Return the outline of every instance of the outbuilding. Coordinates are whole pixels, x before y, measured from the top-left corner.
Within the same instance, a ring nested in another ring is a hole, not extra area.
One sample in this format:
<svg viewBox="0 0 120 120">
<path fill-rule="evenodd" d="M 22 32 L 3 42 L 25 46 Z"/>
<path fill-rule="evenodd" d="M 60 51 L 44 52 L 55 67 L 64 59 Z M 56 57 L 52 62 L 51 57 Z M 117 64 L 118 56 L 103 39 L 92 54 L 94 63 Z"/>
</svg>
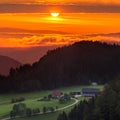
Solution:
<svg viewBox="0 0 120 120">
<path fill-rule="evenodd" d="M 95 97 L 96 94 L 100 93 L 100 89 L 94 88 L 82 88 L 81 91 L 81 95 L 85 97 Z"/>
</svg>

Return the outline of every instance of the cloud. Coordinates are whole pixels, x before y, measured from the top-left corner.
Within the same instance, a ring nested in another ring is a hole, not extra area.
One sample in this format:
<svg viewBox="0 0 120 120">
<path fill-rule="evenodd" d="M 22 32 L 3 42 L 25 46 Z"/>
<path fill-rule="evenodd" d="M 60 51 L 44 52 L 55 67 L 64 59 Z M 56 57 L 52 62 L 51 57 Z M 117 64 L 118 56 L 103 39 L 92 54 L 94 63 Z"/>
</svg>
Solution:
<svg viewBox="0 0 120 120">
<path fill-rule="evenodd" d="M 43 5 L 39 4 L 0 4 L 0 13 L 49 13 L 51 10 L 56 9 L 57 9 L 63 13 L 77 13 L 81 12 L 92 13 L 120 13 L 120 4 L 73 4 L 57 5 L 49 5 L 41 4 Z"/>
<path fill-rule="evenodd" d="M 86 35 L 89 37 L 104 36 L 107 37 L 119 37 L 120 39 L 120 32 L 116 33 L 112 33 L 104 34 L 92 34 Z"/>
<path fill-rule="evenodd" d="M 120 44 L 120 32 L 116 33 L 112 33 L 100 34 L 90 34 L 84 36 L 88 39 L 101 41 L 111 43 L 115 43 Z"/>
<path fill-rule="evenodd" d="M 7 37 L 3 37 L 2 38 L 0 34 L 0 45 L 3 47 L 27 47 L 44 46 L 49 46 L 64 45 L 69 44 L 82 40 L 96 40 L 100 41 L 113 42 L 120 43 L 120 34 L 119 32 L 117 33 L 98 34 L 69 34 L 65 33 L 67 34 L 54 33 L 50 34 L 42 33 L 38 34 L 38 33 L 34 31 L 26 30 L 24 30 L 24 34 L 21 34 L 21 30 L 20 33 L 19 33 L 16 28 L 16 31 L 18 32 L 11 33 L 15 35 L 8 35 L 8 31 L 6 32 L 4 32 L 4 36 L 6 36 Z M 28 33 L 28 32 L 29 31 L 29 34 Z"/>
<path fill-rule="evenodd" d="M 33 3 L 31 4 L 35 3 L 39 4 L 37 3 L 42 4 L 84 4 L 82 3 L 87 4 L 120 4 L 120 1 L 118 0 L 98 0 L 100 1 L 96 0 L 55 0 L 57 1 L 53 0 L 14 0 L 14 2 L 9 0 L 1 0 L 0 3 L 14 3 L 19 4 L 24 3 L 28 4 Z"/>
<path fill-rule="evenodd" d="M 31 30 L 15 28 L 0 28 L 0 43 L 1 47 L 23 47 L 23 48 L 27 47 L 44 46 L 49 46 L 64 45 L 69 44 L 82 40 L 95 40 L 111 42 L 115 42 L 120 43 L 120 32 L 113 33 L 109 33 L 103 34 L 104 33 L 94 34 L 72 34 L 59 31 L 47 30 Z"/>
<path fill-rule="evenodd" d="M 53 43 L 57 42 L 57 39 L 53 37 L 49 38 L 45 38 L 43 39 L 38 43 L 42 44 L 47 43 Z"/>
<path fill-rule="evenodd" d="M 0 28 L 0 38 L 10 38 L 12 35 L 13 38 L 17 38 L 30 37 L 35 35 L 44 36 L 44 34 L 68 34 L 68 33 L 60 31 L 54 30 L 29 30 L 25 29 L 13 28 Z"/>
<path fill-rule="evenodd" d="M 14 57 L 12 58 L 18 59 L 23 63 L 32 63 L 32 62 L 37 60 L 47 52 L 47 50 L 56 48 L 57 47 L 66 45 L 83 40 L 104 41 L 102 42 L 115 43 L 120 44 L 120 32 L 116 33 L 98 34 L 62 34 L 39 34 L 35 33 L 35 31 L 30 32 L 30 30 L 29 33 L 30 35 L 31 36 L 23 36 L 22 34 L 19 34 L 21 37 L 17 35 L 18 36 L 9 36 L 5 38 L 1 38 L 0 36 L 0 54 L 9 56 L 10 57 Z M 18 34 L 19 32 L 18 31 L 20 30 L 16 29 L 17 32 L 14 31 L 14 34 Z M 24 30 L 24 35 L 28 32 L 27 30 Z M 33 32 L 36 34 L 32 35 L 32 33 Z M 8 34 L 8 31 L 6 31 L 6 34 Z"/>
</svg>

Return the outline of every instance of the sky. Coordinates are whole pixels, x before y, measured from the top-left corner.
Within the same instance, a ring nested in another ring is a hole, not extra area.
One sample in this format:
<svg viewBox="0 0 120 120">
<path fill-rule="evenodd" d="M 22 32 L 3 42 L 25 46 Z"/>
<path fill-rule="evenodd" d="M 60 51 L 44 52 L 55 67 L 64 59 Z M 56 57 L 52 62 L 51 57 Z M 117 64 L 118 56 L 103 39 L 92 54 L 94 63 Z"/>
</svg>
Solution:
<svg viewBox="0 0 120 120">
<path fill-rule="evenodd" d="M 96 41 L 94 40 L 105 41 L 111 43 L 119 43 L 120 41 L 120 1 L 118 0 L 61 0 L 47 0 L 13 0 L 0 0 L 0 54 L 8 56 L 18 60 L 23 63 L 32 63 L 36 61 L 48 51 L 46 50 L 57 48 L 55 47 L 61 46 L 68 45 L 81 40 L 91 40 Z M 51 13 L 59 13 L 58 17 L 51 16 Z"/>
</svg>

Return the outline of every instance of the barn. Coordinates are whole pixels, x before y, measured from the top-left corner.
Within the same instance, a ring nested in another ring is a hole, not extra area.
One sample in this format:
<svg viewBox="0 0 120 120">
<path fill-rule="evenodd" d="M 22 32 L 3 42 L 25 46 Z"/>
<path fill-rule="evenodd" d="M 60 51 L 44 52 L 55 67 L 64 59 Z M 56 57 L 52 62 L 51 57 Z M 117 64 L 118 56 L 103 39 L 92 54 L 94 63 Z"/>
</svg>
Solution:
<svg viewBox="0 0 120 120">
<path fill-rule="evenodd" d="M 81 95 L 85 97 L 95 97 L 96 94 L 100 93 L 100 89 L 94 88 L 82 88 L 81 91 Z"/>
<path fill-rule="evenodd" d="M 53 90 L 52 97 L 53 98 L 60 98 L 62 94 L 62 92 L 58 90 L 54 91 Z"/>
</svg>

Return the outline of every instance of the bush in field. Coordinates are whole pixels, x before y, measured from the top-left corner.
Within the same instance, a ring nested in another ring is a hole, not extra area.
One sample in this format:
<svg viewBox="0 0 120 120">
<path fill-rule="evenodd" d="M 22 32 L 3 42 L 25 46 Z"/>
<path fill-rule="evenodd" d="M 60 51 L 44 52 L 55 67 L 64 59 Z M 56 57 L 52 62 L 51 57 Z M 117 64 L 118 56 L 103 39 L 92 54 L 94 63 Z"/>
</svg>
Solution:
<svg viewBox="0 0 120 120">
<path fill-rule="evenodd" d="M 15 103 L 16 101 L 13 97 L 11 100 L 11 103 Z"/>
<path fill-rule="evenodd" d="M 10 118 L 15 118 L 16 116 L 25 117 L 23 116 L 31 117 L 33 115 L 40 113 L 40 109 L 38 108 L 36 108 L 32 110 L 31 108 L 27 108 L 26 105 L 27 104 L 22 103 L 18 103 L 20 104 L 14 104 L 14 105 L 10 113 Z M 45 106 L 43 109 L 43 113 L 46 113 L 47 112 L 47 108 Z M 52 108 L 51 111 L 53 111 Z"/>
<path fill-rule="evenodd" d="M 51 99 L 52 97 L 52 95 L 50 93 L 48 96 L 48 99 Z"/>
<path fill-rule="evenodd" d="M 50 101 L 51 100 L 51 96 L 49 95 L 47 97 L 45 96 L 41 99 L 36 100 L 38 101 Z"/>
<path fill-rule="evenodd" d="M 32 112 L 31 108 L 27 108 L 26 111 L 26 115 L 27 117 L 31 117 L 32 116 Z"/>
<path fill-rule="evenodd" d="M 43 107 L 43 113 L 46 113 L 47 112 L 47 108 L 45 107 Z"/>
<path fill-rule="evenodd" d="M 21 98 L 13 98 L 11 99 L 11 103 L 15 103 L 25 101 L 25 98 L 23 97 L 19 97 Z"/>
<path fill-rule="evenodd" d="M 34 109 L 33 108 L 33 113 L 34 115 L 40 113 L 40 109 L 38 108 Z"/>
<path fill-rule="evenodd" d="M 10 118 L 15 118 L 16 116 L 15 110 L 14 112 L 13 109 L 10 113 Z"/>
<path fill-rule="evenodd" d="M 56 110 L 52 107 L 51 107 L 48 109 L 52 112 L 54 112 Z"/>
<path fill-rule="evenodd" d="M 55 109 L 57 110 L 59 107 L 57 105 Z"/>
<path fill-rule="evenodd" d="M 64 94 L 64 96 L 62 96 L 59 100 L 60 104 L 62 104 L 66 103 L 71 100 L 71 96 L 68 94 Z"/>
<path fill-rule="evenodd" d="M 24 116 L 26 111 L 26 104 L 22 103 L 18 103 L 20 104 L 15 104 L 13 107 L 12 111 L 10 112 L 10 116 L 14 115 L 12 116 L 16 115 L 15 116 L 17 115 L 20 116 Z"/>
</svg>

